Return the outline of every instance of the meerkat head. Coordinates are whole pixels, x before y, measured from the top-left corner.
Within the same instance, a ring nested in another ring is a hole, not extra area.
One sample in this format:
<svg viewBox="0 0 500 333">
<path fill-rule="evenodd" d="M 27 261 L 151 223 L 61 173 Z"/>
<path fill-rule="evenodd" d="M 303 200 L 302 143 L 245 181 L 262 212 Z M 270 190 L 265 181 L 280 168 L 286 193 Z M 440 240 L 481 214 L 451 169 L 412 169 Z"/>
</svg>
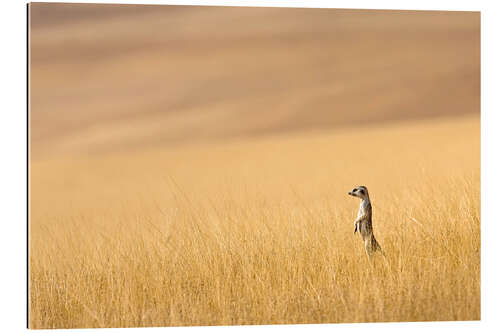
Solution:
<svg viewBox="0 0 500 333">
<path fill-rule="evenodd" d="M 364 186 L 359 186 L 357 187 L 356 187 L 348 193 L 349 195 L 357 197 L 361 199 L 365 199 L 368 198 L 368 192 L 366 187 Z"/>
</svg>

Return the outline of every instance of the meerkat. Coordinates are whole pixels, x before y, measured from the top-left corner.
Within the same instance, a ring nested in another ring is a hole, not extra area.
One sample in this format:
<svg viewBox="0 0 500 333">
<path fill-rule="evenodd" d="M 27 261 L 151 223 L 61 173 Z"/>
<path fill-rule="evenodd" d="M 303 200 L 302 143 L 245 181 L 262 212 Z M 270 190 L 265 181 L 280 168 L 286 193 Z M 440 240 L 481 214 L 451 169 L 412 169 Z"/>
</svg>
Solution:
<svg viewBox="0 0 500 333">
<path fill-rule="evenodd" d="M 358 212 L 358 216 L 354 222 L 354 235 L 358 230 L 361 235 L 363 240 L 366 252 L 369 257 L 378 250 L 383 254 L 384 254 L 380 246 L 375 238 L 373 233 L 372 220 L 372 208 L 367 188 L 364 186 L 359 186 L 348 192 L 349 195 L 357 197 L 361 199 L 360 207 Z"/>
</svg>

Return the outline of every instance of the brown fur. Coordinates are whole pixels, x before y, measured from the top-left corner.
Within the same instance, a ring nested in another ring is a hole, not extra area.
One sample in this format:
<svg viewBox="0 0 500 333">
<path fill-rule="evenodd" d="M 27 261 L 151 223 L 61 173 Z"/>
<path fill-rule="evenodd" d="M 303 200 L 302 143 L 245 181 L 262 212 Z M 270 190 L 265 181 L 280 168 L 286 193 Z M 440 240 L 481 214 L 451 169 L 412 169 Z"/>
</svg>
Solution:
<svg viewBox="0 0 500 333">
<path fill-rule="evenodd" d="M 358 216 L 354 223 L 354 232 L 355 234 L 358 230 L 361 235 L 363 240 L 366 252 L 370 257 L 374 252 L 379 251 L 383 252 L 373 233 L 372 220 L 372 208 L 370 200 L 366 186 L 358 186 L 348 193 L 350 195 L 355 196 L 361 199 L 360 207 L 358 212 Z"/>
</svg>

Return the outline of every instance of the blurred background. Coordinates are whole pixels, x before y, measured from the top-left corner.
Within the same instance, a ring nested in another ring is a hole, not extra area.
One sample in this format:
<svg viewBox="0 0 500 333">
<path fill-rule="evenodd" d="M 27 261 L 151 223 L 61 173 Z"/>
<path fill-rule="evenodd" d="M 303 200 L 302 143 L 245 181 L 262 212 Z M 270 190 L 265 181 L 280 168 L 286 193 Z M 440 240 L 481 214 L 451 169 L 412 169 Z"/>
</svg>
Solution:
<svg viewBox="0 0 500 333">
<path fill-rule="evenodd" d="M 386 122 L 480 113 L 480 12 L 406 11 L 224 7 L 31 3 L 30 8 L 30 103 L 31 157 L 35 160 L 66 155 L 86 155 L 280 134 L 292 132 L 327 131 Z"/>
</svg>

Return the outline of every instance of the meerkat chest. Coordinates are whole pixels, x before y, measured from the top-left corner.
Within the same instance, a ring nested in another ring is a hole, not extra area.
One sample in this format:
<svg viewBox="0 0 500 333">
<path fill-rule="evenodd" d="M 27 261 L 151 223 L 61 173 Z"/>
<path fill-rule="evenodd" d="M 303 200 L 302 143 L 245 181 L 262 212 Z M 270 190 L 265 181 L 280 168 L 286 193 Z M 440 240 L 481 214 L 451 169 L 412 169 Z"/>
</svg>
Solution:
<svg viewBox="0 0 500 333">
<path fill-rule="evenodd" d="M 360 205 L 360 207 L 358 211 L 358 220 L 367 220 L 371 218 L 371 203 L 363 200 Z"/>
<path fill-rule="evenodd" d="M 371 217 L 371 207 L 370 203 L 362 202 L 362 203 L 358 212 L 358 229 L 364 240 L 372 234 Z"/>
</svg>

